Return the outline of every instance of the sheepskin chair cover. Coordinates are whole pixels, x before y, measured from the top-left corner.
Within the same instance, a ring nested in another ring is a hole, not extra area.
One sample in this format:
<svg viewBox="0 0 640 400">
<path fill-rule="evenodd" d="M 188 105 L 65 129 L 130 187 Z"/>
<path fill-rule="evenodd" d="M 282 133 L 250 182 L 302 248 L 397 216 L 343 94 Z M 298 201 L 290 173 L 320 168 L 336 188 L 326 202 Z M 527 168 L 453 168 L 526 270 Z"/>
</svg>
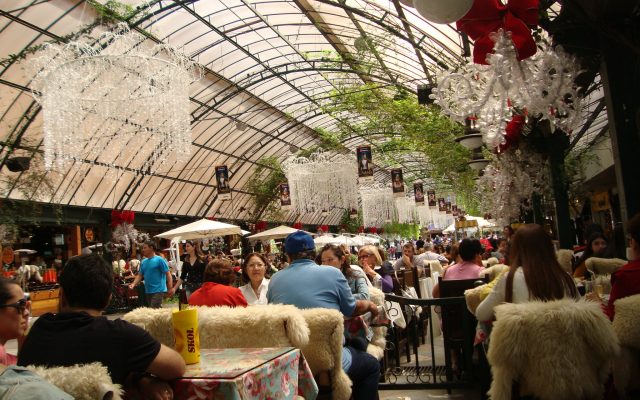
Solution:
<svg viewBox="0 0 640 400">
<path fill-rule="evenodd" d="M 124 315 L 122 318 L 128 322 L 142 326 L 150 335 L 161 343 L 172 348 L 174 347 L 175 343 L 172 321 L 172 309 L 168 308 L 162 308 L 158 309 L 142 307 L 143 308 L 138 308 Z"/>
<path fill-rule="evenodd" d="M 309 328 L 299 309 L 291 305 L 270 304 L 245 307 L 197 307 L 198 311 L 200 342 L 202 348 L 268 347 L 283 347 L 292 346 L 301 349 L 309 343 Z"/>
<path fill-rule="evenodd" d="M 444 270 L 440 261 L 436 260 L 429 260 L 428 263 L 432 275 L 434 272 L 438 272 L 441 277 L 442 275 Z"/>
<path fill-rule="evenodd" d="M 508 270 L 508 266 L 504 264 L 498 264 L 496 263 L 487 268 L 485 268 L 482 272 L 481 270 L 481 275 L 488 275 L 489 277 L 489 281 L 493 281 L 495 279 L 506 270 Z"/>
<path fill-rule="evenodd" d="M 635 295 L 619 299 L 614 303 L 615 309 L 615 316 L 613 322 L 613 328 L 620 342 L 620 344 L 640 351 L 640 294 Z"/>
<path fill-rule="evenodd" d="M 33 371 L 52 384 L 72 396 L 77 400 L 100 400 L 105 399 L 122 400 L 122 393 L 120 385 L 113 383 L 106 367 L 101 364 L 96 362 L 91 364 L 77 365 L 69 367 L 53 367 L 47 368 L 43 367 L 29 366 L 27 368 Z"/>
<path fill-rule="evenodd" d="M 292 346 L 300 349 L 307 344 L 309 339 L 309 329 L 305 320 L 295 306 L 270 304 L 246 307 L 197 307 L 200 342 L 202 348 L 266 347 L 283 347 Z M 129 322 L 143 324 L 148 332 L 160 342 L 170 347 L 174 347 L 174 341 L 172 319 L 172 309 L 161 309 L 139 308 L 122 317 Z"/>
<path fill-rule="evenodd" d="M 483 291 L 488 284 L 484 284 L 473 288 L 465 290 L 464 294 L 466 302 L 467 307 L 470 312 L 475 315 L 475 311 L 482 300 L 481 296 Z"/>
<path fill-rule="evenodd" d="M 383 359 L 384 354 L 384 350 L 386 346 L 386 340 L 387 326 L 379 326 L 377 327 L 372 327 L 373 336 L 367 348 L 367 352 L 375 357 L 379 360 Z M 372 287 L 369 288 L 370 300 L 379 306 L 384 306 L 384 293 L 379 289 Z"/>
<path fill-rule="evenodd" d="M 342 351 L 344 320 L 343 315 L 336 310 L 319 308 L 300 310 L 310 329 L 309 344 L 301 349 L 314 375 L 327 370 L 331 376 L 332 394 L 332 400 L 349 400 L 351 393 L 351 381 L 342 368 Z"/>
<path fill-rule="evenodd" d="M 565 249 L 561 249 L 556 251 L 556 256 L 557 260 L 563 269 L 568 273 L 573 274 L 573 267 L 572 269 L 574 252 L 571 250 Z"/>
<path fill-rule="evenodd" d="M 491 335 L 491 344 L 487 355 L 494 376 L 489 393 L 492 400 L 511 399 L 512 382 L 519 381 L 521 394 L 534 396 L 542 400 L 569 399 L 592 399 L 601 398 L 612 361 L 620 350 L 612 325 L 597 303 L 567 299 L 550 302 L 533 302 L 518 304 L 504 304 L 496 307 L 496 318 Z"/>
<path fill-rule="evenodd" d="M 615 386 L 618 391 L 619 398 L 625 399 L 627 390 L 640 388 L 640 294 L 619 299 L 614 303 L 615 309 L 615 316 L 613 322 L 613 327 L 622 347 L 620 355 L 614 362 L 613 370 L 613 374 Z"/>
<path fill-rule="evenodd" d="M 585 261 L 585 265 L 587 269 L 599 275 L 610 274 L 614 272 L 622 266 L 628 262 L 622 259 L 616 258 L 608 259 L 595 257 L 591 257 Z"/>
</svg>

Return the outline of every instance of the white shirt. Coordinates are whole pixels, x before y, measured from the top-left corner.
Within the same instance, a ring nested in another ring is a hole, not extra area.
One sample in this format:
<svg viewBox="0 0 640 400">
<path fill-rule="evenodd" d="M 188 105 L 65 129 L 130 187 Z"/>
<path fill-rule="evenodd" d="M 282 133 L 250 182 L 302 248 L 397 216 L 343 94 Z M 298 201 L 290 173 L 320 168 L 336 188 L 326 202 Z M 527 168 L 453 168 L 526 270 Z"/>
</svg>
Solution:
<svg viewBox="0 0 640 400">
<path fill-rule="evenodd" d="M 256 295 L 250 283 L 244 285 L 239 288 L 247 301 L 248 305 L 263 305 L 268 303 L 267 298 L 267 293 L 268 289 L 269 279 L 263 278 L 262 282 L 258 289 L 259 291 L 259 299 Z"/>
<path fill-rule="evenodd" d="M 486 321 L 494 319 L 494 308 L 499 305 L 505 302 L 507 274 L 503 274 L 490 293 L 479 305 L 476 310 L 476 318 L 480 321 Z M 513 290 L 512 303 L 524 303 L 530 301 L 530 296 L 522 268 L 518 268 L 514 274 L 513 283 Z"/>
<path fill-rule="evenodd" d="M 427 251 L 417 256 L 418 260 L 436 260 L 446 264 L 448 263 L 448 259 L 442 255 L 431 251 Z"/>
</svg>

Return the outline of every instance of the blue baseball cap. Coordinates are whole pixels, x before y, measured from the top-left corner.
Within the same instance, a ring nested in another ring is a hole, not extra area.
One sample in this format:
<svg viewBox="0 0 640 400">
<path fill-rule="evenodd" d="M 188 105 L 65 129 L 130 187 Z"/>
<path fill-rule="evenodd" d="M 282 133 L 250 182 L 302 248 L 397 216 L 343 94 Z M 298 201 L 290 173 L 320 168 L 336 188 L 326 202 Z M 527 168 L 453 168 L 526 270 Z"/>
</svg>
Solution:
<svg viewBox="0 0 640 400">
<path fill-rule="evenodd" d="M 307 233 L 300 230 L 295 232 L 288 235 L 285 239 L 284 243 L 285 253 L 291 254 L 305 252 L 303 251 L 314 250 L 315 248 L 315 244 L 312 237 Z"/>
</svg>

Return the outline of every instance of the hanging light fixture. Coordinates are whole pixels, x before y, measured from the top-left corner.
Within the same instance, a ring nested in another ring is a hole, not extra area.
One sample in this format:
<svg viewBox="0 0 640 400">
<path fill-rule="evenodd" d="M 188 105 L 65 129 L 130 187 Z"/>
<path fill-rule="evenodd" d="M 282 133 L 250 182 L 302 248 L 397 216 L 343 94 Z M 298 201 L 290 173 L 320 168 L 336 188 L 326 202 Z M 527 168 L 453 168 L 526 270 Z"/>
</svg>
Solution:
<svg viewBox="0 0 640 400">
<path fill-rule="evenodd" d="M 283 162 L 282 167 L 288 181 L 292 205 L 299 213 L 311 213 L 332 210 L 336 208 L 351 210 L 358 207 L 357 188 L 357 165 L 354 155 L 334 154 L 320 151 L 308 157 L 292 157 Z"/>
<path fill-rule="evenodd" d="M 33 64 L 38 71 L 34 81 L 34 97 L 42 105 L 44 124 L 44 156 L 46 169 L 62 170 L 77 161 L 89 161 L 115 169 L 124 167 L 139 172 L 152 172 L 161 166 L 188 160 L 191 148 L 189 84 L 201 77 L 202 71 L 193 61 L 167 44 L 150 45 L 144 36 L 129 30 L 126 24 L 120 24 L 112 31 L 104 33 L 100 37 L 58 45 L 49 43 L 34 60 Z"/>
<path fill-rule="evenodd" d="M 472 168 L 477 171 L 481 171 L 482 170 L 488 165 L 490 161 L 489 160 L 484 158 L 481 147 L 480 147 L 473 149 L 473 153 L 471 161 L 468 162 L 468 165 Z"/>
<path fill-rule="evenodd" d="M 397 220 L 396 205 L 391 188 L 378 183 L 369 186 L 365 186 L 360 189 L 360 196 L 362 201 L 363 219 L 364 226 L 369 227 L 379 227 L 391 221 Z"/>
<path fill-rule="evenodd" d="M 441 74 L 432 96 L 446 114 L 462 122 L 472 115 L 477 117 L 478 126 L 483 133 L 484 141 L 491 149 L 505 144 L 504 135 L 506 124 L 512 119 L 514 112 L 534 117 L 547 119 L 566 132 L 570 132 L 580 120 L 581 103 L 574 80 L 578 73 L 579 64 L 560 48 L 552 49 L 546 46 L 533 57 L 519 61 L 517 52 L 510 37 L 510 33 L 500 30 L 489 35 L 494 43 L 493 53 L 486 56 L 488 65 L 469 64 L 462 66 L 458 72 Z"/>
<path fill-rule="evenodd" d="M 483 142 L 483 136 L 480 130 L 475 127 L 475 118 L 468 117 L 465 121 L 464 135 L 459 137 L 454 140 L 459 143 L 466 148 L 472 150 L 482 146 Z"/>
</svg>

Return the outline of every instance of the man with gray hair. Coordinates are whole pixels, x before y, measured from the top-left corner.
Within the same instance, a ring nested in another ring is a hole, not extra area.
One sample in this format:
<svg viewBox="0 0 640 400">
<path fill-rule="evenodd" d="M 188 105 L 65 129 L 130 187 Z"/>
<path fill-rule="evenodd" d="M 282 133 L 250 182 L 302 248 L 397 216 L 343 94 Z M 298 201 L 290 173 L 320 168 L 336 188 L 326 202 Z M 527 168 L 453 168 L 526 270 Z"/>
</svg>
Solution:
<svg viewBox="0 0 640 400">
<path fill-rule="evenodd" d="M 425 251 L 421 254 L 417 256 L 418 259 L 424 261 L 436 260 L 441 262 L 443 264 L 448 264 L 447 258 L 440 254 L 433 252 L 434 247 L 432 242 L 428 241 L 429 242 L 425 242 L 424 247 Z"/>
</svg>

